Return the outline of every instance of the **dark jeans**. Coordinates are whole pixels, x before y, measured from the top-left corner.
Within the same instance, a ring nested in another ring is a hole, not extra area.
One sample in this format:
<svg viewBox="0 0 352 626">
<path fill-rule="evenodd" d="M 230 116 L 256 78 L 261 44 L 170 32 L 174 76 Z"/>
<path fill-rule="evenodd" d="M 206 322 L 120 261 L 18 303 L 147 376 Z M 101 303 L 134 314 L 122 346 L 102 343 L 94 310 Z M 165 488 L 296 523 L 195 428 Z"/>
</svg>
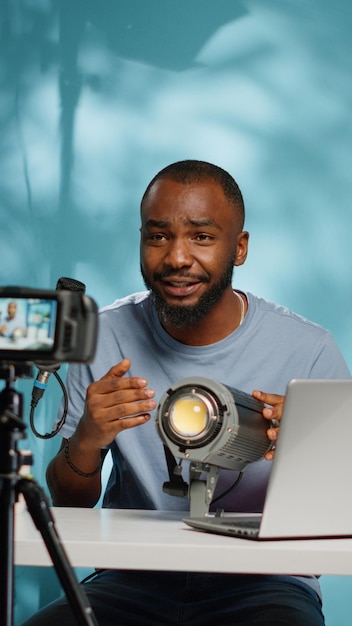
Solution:
<svg viewBox="0 0 352 626">
<path fill-rule="evenodd" d="M 100 626 L 205 626 L 211 624 L 218 626 L 232 625 L 237 626 L 324 626 L 324 619 L 321 609 L 321 604 L 316 592 L 303 583 L 289 577 L 254 575 L 241 575 L 173 572 L 131 571 L 109 571 L 100 572 L 91 582 L 86 583 L 84 587 Z M 27 621 L 23 626 L 76 626 L 77 622 L 65 597 L 46 607 Z"/>
</svg>

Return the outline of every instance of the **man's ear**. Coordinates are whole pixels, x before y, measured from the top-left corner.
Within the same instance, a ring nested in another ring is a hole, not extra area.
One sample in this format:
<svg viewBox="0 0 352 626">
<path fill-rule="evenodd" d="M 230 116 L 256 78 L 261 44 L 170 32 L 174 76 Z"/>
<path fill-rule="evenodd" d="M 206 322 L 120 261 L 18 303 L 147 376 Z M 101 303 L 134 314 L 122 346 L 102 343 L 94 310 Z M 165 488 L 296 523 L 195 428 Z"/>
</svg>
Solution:
<svg viewBox="0 0 352 626">
<path fill-rule="evenodd" d="M 236 255 L 234 265 L 237 266 L 243 265 L 246 260 L 248 251 L 249 234 L 246 230 L 239 233 L 237 240 Z"/>
</svg>

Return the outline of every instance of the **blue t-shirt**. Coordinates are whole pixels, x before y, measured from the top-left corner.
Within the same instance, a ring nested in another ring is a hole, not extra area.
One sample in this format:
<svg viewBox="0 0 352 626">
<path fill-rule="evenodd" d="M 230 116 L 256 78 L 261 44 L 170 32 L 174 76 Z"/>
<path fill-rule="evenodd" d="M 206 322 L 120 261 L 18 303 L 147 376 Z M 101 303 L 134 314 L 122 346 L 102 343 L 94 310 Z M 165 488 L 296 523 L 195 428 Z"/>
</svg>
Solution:
<svg viewBox="0 0 352 626">
<path fill-rule="evenodd" d="M 87 365 L 71 365 L 68 372 L 67 387 L 70 400 L 68 414 L 60 435 L 67 438 L 72 435 L 83 413 L 86 389 L 91 382 L 101 378 L 109 369 L 123 358 L 130 358 L 132 365 L 128 375 L 145 377 L 148 381 L 148 386 L 154 389 L 157 402 L 170 385 L 186 377 L 204 376 L 249 393 L 256 388 L 270 393 L 285 394 L 287 383 L 292 378 L 339 379 L 350 378 L 349 370 L 329 331 L 284 308 L 247 293 L 248 311 L 242 325 L 224 339 L 211 345 L 195 347 L 178 342 L 165 332 L 158 319 L 148 292 L 141 292 L 116 301 L 100 311 L 98 345 L 94 363 Z M 154 418 L 144 425 L 121 432 L 111 446 L 113 467 L 102 506 L 117 508 L 145 508 L 165 510 L 189 510 L 188 498 L 172 497 L 162 491 L 162 484 L 168 479 L 168 475 L 163 446 L 156 429 Z M 242 480 L 238 487 L 217 505 L 232 511 L 258 512 L 262 511 L 271 464 L 265 460 L 247 466 Z M 235 472 L 222 470 L 215 494 L 223 493 L 234 480 Z M 184 465 L 184 479 L 188 483 L 188 467 Z"/>
</svg>

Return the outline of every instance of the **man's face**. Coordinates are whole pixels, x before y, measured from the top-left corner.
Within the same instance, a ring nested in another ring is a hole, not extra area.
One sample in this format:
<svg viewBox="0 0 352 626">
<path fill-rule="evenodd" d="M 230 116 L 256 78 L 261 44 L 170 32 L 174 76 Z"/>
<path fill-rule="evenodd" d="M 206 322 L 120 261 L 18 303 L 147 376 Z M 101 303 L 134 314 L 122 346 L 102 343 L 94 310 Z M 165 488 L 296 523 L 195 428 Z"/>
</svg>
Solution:
<svg viewBox="0 0 352 626">
<path fill-rule="evenodd" d="M 8 305 L 8 315 L 10 319 L 14 319 L 16 315 L 17 306 L 15 302 L 10 302 Z"/>
<path fill-rule="evenodd" d="M 156 182 L 145 199 L 142 210 L 141 245 L 141 270 L 146 286 L 153 292 L 158 313 L 162 322 L 177 327 L 191 327 L 203 319 L 211 309 L 220 304 L 225 291 L 232 289 L 231 284 L 233 266 L 243 264 L 247 249 L 247 239 L 241 231 L 240 218 L 236 215 L 236 210 L 225 197 L 221 187 L 211 179 L 197 183 L 182 184 L 166 178 Z"/>
</svg>

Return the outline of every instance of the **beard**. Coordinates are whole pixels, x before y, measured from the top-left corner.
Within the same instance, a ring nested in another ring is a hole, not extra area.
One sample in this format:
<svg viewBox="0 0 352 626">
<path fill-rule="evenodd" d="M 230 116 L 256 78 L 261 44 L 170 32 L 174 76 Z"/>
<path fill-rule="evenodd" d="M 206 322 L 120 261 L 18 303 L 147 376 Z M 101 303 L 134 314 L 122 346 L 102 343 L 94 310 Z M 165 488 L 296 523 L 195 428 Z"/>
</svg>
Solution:
<svg viewBox="0 0 352 626">
<path fill-rule="evenodd" d="M 152 298 L 160 321 L 162 325 L 166 326 L 170 325 L 176 328 L 192 328 L 202 321 L 212 309 L 221 300 L 225 290 L 231 285 L 235 256 L 229 262 L 222 275 L 217 282 L 204 293 L 200 297 L 197 303 L 193 305 L 172 305 L 167 302 L 147 278 L 141 266 L 142 276 L 147 289 L 151 291 Z M 164 274 L 154 274 L 153 279 L 157 280 L 165 276 L 171 277 L 173 273 L 169 271 Z M 210 276 L 196 276 L 197 280 L 206 283 L 210 282 Z M 187 272 L 177 272 L 177 276 L 194 277 Z"/>
</svg>

